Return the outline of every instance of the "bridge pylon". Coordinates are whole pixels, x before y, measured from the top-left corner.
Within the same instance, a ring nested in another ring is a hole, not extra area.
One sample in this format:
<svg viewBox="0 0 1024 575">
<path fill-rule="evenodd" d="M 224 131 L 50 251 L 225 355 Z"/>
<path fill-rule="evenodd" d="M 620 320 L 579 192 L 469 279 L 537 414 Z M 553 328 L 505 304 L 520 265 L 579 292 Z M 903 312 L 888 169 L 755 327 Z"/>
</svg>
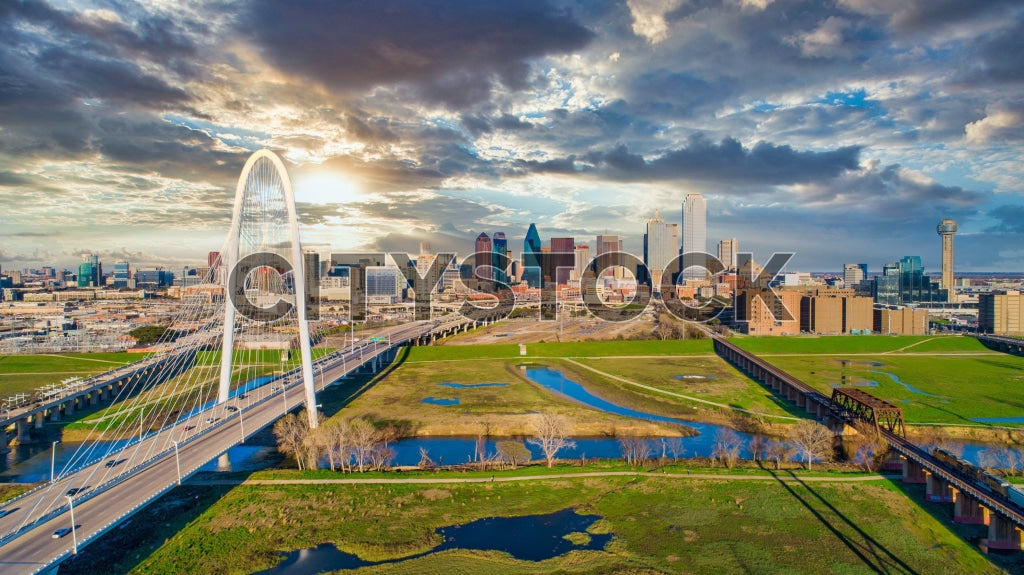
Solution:
<svg viewBox="0 0 1024 575">
<path fill-rule="evenodd" d="M 218 395 L 218 404 L 229 401 L 238 335 L 248 339 L 249 348 L 264 349 L 273 342 L 283 324 L 297 323 L 302 377 L 310 427 L 318 427 L 309 327 L 309 292 L 317 286 L 305 285 L 316 273 L 307 273 L 299 233 L 293 190 L 283 162 L 273 151 L 263 149 L 252 154 L 243 168 L 236 189 L 230 230 L 218 262 L 225 291 L 225 311 Z"/>
</svg>

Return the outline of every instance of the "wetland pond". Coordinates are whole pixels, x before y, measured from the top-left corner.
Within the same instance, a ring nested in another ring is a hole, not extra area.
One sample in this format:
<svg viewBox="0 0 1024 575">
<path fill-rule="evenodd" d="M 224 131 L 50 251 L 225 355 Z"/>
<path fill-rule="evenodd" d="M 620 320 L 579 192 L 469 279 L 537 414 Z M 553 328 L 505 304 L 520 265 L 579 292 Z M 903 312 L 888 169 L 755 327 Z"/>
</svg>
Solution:
<svg viewBox="0 0 1024 575">
<path fill-rule="evenodd" d="M 309 575 L 337 570 L 402 562 L 450 549 L 493 550 L 504 552 L 519 560 L 541 561 L 562 555 L 572 550 L 603 550 L 611 538 L 612 534 L 593 534 L 585 532 L 601 516 L 578 514 L 572 507 L 548 514 L 513 517 L 490 517 L 463 524 L 444 527 L 434 530 L 444 539 L 442 544 L 424 553 L 389 561 L 369 562 L 361 560 L 358 556 L 340 551 L 332 544 L 322 544 L 315 548 L 297 550 L 286 554 L 284 561 L 272 569 L 261 571 L 256 575 Z"/>
</svg>

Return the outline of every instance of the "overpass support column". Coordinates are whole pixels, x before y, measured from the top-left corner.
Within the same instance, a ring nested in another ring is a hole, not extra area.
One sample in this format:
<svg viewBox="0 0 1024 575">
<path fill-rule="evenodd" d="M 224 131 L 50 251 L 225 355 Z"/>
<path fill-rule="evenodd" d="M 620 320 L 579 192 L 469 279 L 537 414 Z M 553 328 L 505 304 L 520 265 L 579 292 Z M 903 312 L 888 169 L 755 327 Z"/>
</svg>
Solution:
<svg viewBox="0 0 1024 575">
<path fill-rule="evenodd" d="M 75 409 L 75 399 L 71 398 L 63 404 L 64 406 L 64 412 L 65 416 L 70 416 L 74 413 Z"/>
<path fill-rule="evenodd" d="M 926 483 L 927 480 L 923 468 L 916 462 L 906 458 L 903 463 L 902 483 Z"/>
<path fill-rule="evenodd" d="M 24 444 L 30 442 L 31 438 L 30 434 L 31 424 L 29 419 L 19 419 L 16 423 L 17 440 L 19 444 Z"/>
<path fill-rule="evenodd" d="M 40 410 L 35 413 L 33 421 L 33 426 L 38 429 L 42 428 L 44 423 L 45 413 L 43 410 Z"/>
<path fill-rule="evenodd" d="M 986 545 L 987 550 L 1012 550 L 1017 551 L 1021 550 L 1021 532 L 1010 519 L 1004 517 L 997 513 L 991 513 L 989 527 L 989 535 Z"/>
<path fill-rule="evenodd" d="M 51 422 L 60 421 L 60 413 L 59 404 L 53 406 L 50 410 L 49 418 Z"/>
<path fill-rule="evenodd" d="M 989 517 L 988 510 L 980 504 L 978 500 L 958 490 L 955 493 L 954 522 L 965 524 L 975 524 L 980 525 L 989 523 Z"/>
<path fill-rule="evenodd" d="M 904 465 L 904 461 L 896 451 L 889 451 L 888 455 L 884 463 L 882 464 L 881 469 L 891 471 L 902 470 Z"/>
<path fill-rule="evenodd" d="M 934 502 L 953 502 L 954 500 L 952 489 L 949 484 L 934 475 L 929 473 L 926 480 L 926 500 Z"/>
</svg>

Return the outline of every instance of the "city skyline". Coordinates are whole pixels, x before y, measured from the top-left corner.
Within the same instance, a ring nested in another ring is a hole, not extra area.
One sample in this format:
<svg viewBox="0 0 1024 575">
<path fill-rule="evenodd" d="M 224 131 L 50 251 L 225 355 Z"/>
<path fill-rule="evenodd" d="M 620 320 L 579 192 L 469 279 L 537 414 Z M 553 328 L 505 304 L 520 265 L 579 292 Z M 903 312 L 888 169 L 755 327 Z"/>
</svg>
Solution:
<svg viewBox="0 0 1024 575">
<path fill-rule="evenodd" d="M 550 237 L 618 236 L 628 252 L 641 254 L 644 225 L 656 209 L 667 222 L 682 222 L 676 208 L 687 194 L 701 193 L 708 202 L 709 247 L 734 236 L 759 259 L 775 251 L 796 251 L 790 270 L 839 271 L 846 262 L 867 262 L 873 272 L 907 254 L 921 255 L 925 269 L 941 269 L 941 245 L 933 230 L 944 218 L 957 220 L 956 270 L 1006 272 L 1024 270 L 1024 167 L 1020 167 L 1022 104 L 1021 6 L 1002 2 L 950 3 L 904 2 L 887 9 L 874 1 L 842 0 L 831 6 L 783 1 L 741 1 L 702 5 L 634 0 L 622 3 L 505 2 L 398 5 L 396 18 L 379 6 L 308 2 L 282 8 L 270 2 L 179 6 L 28 2 L 3 6 L 0 81 L 0 267 L 77 266 L 82 252 L 147 265 L 192 266 L 224 243 L 237 172 L 251 151 L 265 146 L 282 152 L 294 185 L 305 246 L 321 252 L 367 249 L 412 252 L 424 240 L 436 250 L 467 252 L 477 234 L 504 229 L 515 246 L 533 221 Z"/>
</svg>

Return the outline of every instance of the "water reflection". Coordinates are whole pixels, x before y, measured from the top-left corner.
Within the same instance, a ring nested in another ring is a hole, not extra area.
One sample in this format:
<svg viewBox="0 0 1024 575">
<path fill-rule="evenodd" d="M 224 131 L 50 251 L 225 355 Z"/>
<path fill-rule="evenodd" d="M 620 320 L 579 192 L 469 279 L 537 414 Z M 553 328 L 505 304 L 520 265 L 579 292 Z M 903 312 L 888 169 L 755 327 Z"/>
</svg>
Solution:
<svg viewBox="0 0 1024 575">
<path fill-rule="evenodd" d="M 552 513 L 517 517 L 493 517 L 480 519 L 469 523 L 439 528 L 434 531 L 443 537 L 443 543 L 427 552 L 396 560 L 373 563 L 361 560 L 355 555 L 341 552 L 332 544 L 322 544 L 315 548 L 298 550 L 286 554 L 284 561 L 272 569 L 261 571 L 256 575 L 307 575 L 345 569 L 402 562 L 450 549 L 491 550 L 504 552 L 519 560 L 540 561 L 553 558 L 575 550 L 603 550 L 611 538 L 612 534 L 590 534 L 584 532 L 601 517 L 597 515 L 579 515 L 572 507 Z M 580 543 L 574 543 L 566 537 L 571 534 L 578 534 L 573 539 Z"/>
</svg>

